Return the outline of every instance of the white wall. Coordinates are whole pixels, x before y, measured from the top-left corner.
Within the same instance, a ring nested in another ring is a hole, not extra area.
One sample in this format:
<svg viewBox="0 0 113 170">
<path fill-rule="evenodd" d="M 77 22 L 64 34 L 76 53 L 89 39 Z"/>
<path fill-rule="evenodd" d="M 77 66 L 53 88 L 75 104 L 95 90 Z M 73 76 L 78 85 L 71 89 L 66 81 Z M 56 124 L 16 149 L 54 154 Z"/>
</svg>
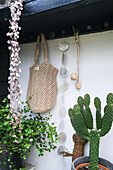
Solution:
<svg viewBox="0 0 113 170">
<path fill-rule="evenodd" d="M 68 70 L 69 76 L 68 74 L 67 80 L 69 84 L 69 89 L 64 93 L 65 97 L 64 104 L 67 109 L 67 114 L 65 118 L 64 117 L 65 123 L 65 131 L 67 135 L 67 139 L 64 144 L 71 153 L 73 148 L 72 136 L 74 132 L 69 119 L 68 114 L 68 109 L 73 106 L 76 102 L 77 97 L 81 95 L 84 96 L 84 94 L 88 93 L 91 95 L 92 103 L 93 105 L 93 100 L 95 96 L 99 96 L 102 101 L 102 105 L 104 105 L 106 96 L 109 92 L 113 92 L 113 35 L 113 31 L 106 32 L 80 36 L 81 51 L 80 66 L 80 80 L 82 87 L 79 92 L 75 87 L 75 82 L 70 80 L 70 74 L 76 71 L 76 48 L 75 44 L 74 37 L 66 38 L 64 39 L 70 44 L 70 48 L 65 54 L 66 62 L 66 66 Z M 36 165 L 36 170 L 41 170 L 46 168 L 48 170 L 64 170 L 62 169 L 69 170 L 71 166 L 71 158 L 66 158 L 62 159 L 57 153 L 57 149 L 49 153 L 45 153 L 45 157 L 38 157 L 37 151 L 33 148 L 32 154 L 27 161 L 35 165 Z M 35 43 L 30 43 L 32 44 L 27 44 L 21 45 L 21 52 L 20 54 L 22 62 L 21 67 L 22 71 L 21 78 L 22 91 L 23 90 L 22 100 L 26 100 L 26 96 L 28 84 L 29 74 L 29 68 L 33 63 L 33 59 L 35 48 Z M 100 156 L 112 162 L 113 164 L 113 128 L 105 137 L 101 138 L 100 147 Z M 58 50 L 58 45 L 63 39 L 53 40 L 47 41 L 48 49 L 49 62 L 53 65 L 59 69 L 61 66 L 61 57 L 62 53 Z M 60 87 L 62 81 L 58 73 L 57 79 L 58 87 L 58 92 L 55 107 L 50 111 L 53 115 L 51 121 L 56 122 L 58 133 L 60 132 L 59 128 L 59 124 L 61 120 L 61 118 L 59 114 L 59 110 L 62 105 L 61 98 L 62 94 L 59 87 Z M 88 155 L 88 143 L 85 148 L 85 155 Z M 43 60 L 43 54 L 41 50 L 41 63 Z M 95 111 L 93 106 L 92 108 L 93 113 L 95 117 Z M 61 164 L 61 163 L 64 163 L 63 168 Z M 58 143 L 58 147 L 62 144 Z"/>
</svg>

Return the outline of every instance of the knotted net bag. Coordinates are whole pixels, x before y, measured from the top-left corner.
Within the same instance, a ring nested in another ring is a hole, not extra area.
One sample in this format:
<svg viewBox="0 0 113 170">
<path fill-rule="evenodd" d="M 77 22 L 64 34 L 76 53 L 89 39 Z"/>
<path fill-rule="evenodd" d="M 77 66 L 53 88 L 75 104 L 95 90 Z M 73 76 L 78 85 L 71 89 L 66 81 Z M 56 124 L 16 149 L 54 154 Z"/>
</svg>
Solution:
<svg viewBox="0 0 113 170">
<path fill-rule="evenodd" d="M 45 60 L 42 64 L 38 65 L 39 47 L 40 35 L 38 35 L 37 42 L 36 50 L 34 58 L 34 63 L 32 67 L 30 67 L 30 74 L 28 87 L 27 98 L 28 104 L 32 112 L 36 113 L 40 113 L 45 112 L 49 110 L 54 106 L 56 99 L 57 89 L 57 85 L 56 78 L 58 71 L 58 69 L 53 66 L 49 63 L 48 64 L 47 57 L 47 48 L 45 40 L 45 38 L 44 34 L 41 34 L 41 39 L 44 51 L 45 59 Z"/>
</svg>

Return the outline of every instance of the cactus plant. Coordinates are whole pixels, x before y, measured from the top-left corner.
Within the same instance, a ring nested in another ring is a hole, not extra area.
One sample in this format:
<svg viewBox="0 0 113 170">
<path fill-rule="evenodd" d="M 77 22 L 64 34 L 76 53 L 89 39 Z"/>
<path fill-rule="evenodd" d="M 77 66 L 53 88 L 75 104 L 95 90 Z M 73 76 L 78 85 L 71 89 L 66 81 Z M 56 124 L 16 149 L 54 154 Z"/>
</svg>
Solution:
<svg viewBox="0 0 113 170">
<path fill-rule="evenodd" d="M 77 101 L 78 103 L 79 104 L 75 105 L 73 109 L 69 109 L 69 116 L 73 127 L 76 132 L 82 137 L 90 141 L 90 150 L 89 154 L 90 158 L 90 164 L 89 166 L 90 170 L 97 170 L 98 168 L 99 147 L 100 137 L 101 137 L 107 134 L 111 128 L 112 124 L 113 110 L 113 94 L 111 93 L 110 92 L 107 96 L 107 104 L 104 109 L 104 115 L 102 119 L 101 112 L 101 102 L 99 98 L 97 96 L 94 100 L 94 104 L 96 109 L 96 128 L 93 128 L 93 117 L 89 105 L 90 107 L 90 97 L 87 93 L 83 98 L 80 96 Z"/>
</svg>

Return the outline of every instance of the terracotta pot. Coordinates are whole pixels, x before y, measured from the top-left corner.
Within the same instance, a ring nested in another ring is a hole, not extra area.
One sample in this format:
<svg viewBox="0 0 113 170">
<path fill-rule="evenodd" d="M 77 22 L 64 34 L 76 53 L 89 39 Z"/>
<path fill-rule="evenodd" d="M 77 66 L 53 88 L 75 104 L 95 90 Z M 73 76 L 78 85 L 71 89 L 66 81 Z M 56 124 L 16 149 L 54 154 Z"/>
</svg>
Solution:
<svg viewBox="0 0 113 170">
<path fill-rule="evenodd" d="M 76 170 L 77 170 L 82 167 L 90 164 L 88 163 L 84 163 L 79 165 L 76 167 Z M 109 169 L 103 166 L 98 164 L 98 167 L 100 167 L 106 170 L 110 170 Z"/>
<path fill-rule="evenodd" d="M 84 157 L 80 157 L 74 160 L 72 164 L 72 170 L 78 170 L 78 168 L 82 167 L 82 166 L 90 164 L 89 163 L 89 157 L 87 156 L 82 156 Z M 113 170 L 113 164 L 106 160 L 102 158 L 99 158 L 99 163 L 98 161 L 99 167 L 105 168 L 103 169 L 107 170 Z"/>
</svg>

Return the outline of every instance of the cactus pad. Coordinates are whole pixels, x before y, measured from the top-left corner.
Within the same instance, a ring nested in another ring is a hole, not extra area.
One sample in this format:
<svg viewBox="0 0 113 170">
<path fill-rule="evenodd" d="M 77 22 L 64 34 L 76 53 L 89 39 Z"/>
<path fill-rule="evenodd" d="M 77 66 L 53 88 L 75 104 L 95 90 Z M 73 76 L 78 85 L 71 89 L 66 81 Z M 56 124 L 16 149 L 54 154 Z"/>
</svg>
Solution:
<svg viewBox="0 0 113 170">
<path fill-rule="evenodd" d="M 113 104 L 113 93 L 109 93 L 107 96 L 107 104 L 110 105 L 108 104 Z"/>
<path fill-rule="evenodd" d="M 87 135 L 83 134 L 80 130 L 81 128 L 78 127 L 76 122 L 79 122 L 77 121 L 76 120 L 75 111 L 73 109 L 69 109 L 68 113 L 71 121 L 71 123 L 75 131 L 82 137 L 87 140 L 89 140 L 88 135 L 89 137 L 89 133 L 87 133 L 89 131 L 85 132 L 88 134 Z"/>
<path fill-rule="evenodd" d="M 84 97 L 84 104 L 86 108 L 88 108 L 90 104 L 90 98 L 89 94 L 86 94 Z"/>
<path fill-rule="evenodd" d="M 80 110 L 84 118 L 84 120 L 86 123 L 85 116 L 84 103 L 84 100 L 80 95 L 77 100 L 78 105 L 80 106 Z"/>
<path fill-rule="evenodd" d="M 90 108 L 86 108 L 85 113 L 86 118 L 86 122 L 88 129 L 93 129 L 93 118 Z"/>
<path fill-rule="evenodd" d="M 101 110 L 101 102 L 99 98 L 97 97 L 95 97 L 94 102 L 94 104 L 97 110 Z"/>
<path fill-rule="evenodd" d="M 103 136 L 107 134 L 111 128 L 112 124 L 112 118 L 113 110 L 111 106 L 107 105 L 107 107 L 106 105 L 104 111 L 105 113 L 102 119 L 102 125 L 100 135 Z"/>
<path fill-rule="evenodd" d="M 76 119 L 76 123 L 78 128 L 80 131 L 80 133 L 81 131 L 84 136 L 89 136 L 88 128 L 87 127 L 83 117 L 81 113 L 80 112 L 76 112 L 75 115 Z"/>
<path fill-rule="evenodd" d="M 100 110 L 96 110 L 96 127 L 97 129 L 101 129 L 102 122 L 101 115 L 101 111 Z"/>
<path fill-rule="evenodd" d="M 78 105 L 74 105 L 73 111 L 74 110 L 76 112 L 80 112 L 80 106 Z"/>
<path fill-rule="evenodd" d="M 84 104 L 84 100 L 80 95 L 77 100 L 77 102 L 81 109 L 82 107 L 83 109 Z"/>
</svg>

